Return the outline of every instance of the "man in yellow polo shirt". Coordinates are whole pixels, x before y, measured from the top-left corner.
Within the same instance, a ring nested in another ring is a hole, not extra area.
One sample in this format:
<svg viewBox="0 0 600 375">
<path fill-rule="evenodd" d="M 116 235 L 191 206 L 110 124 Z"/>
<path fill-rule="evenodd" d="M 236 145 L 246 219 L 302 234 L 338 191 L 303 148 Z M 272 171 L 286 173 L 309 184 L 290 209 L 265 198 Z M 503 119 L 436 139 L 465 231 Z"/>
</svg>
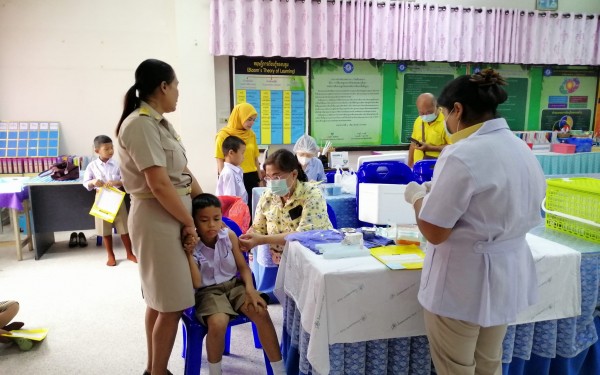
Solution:
<svg viewBox="0 0 600 375">
<path fill-rule="evenodd" d="M 411 140 L 409 149 L 408 166 L 412 168 L 415 162 L 424 159 L 430 159 L 437 158 L 441 150 L 450 142 L 445 130 L 443 115 L 437 106 L 437 102 L 434 96 L 430 93 L 423 93 L 417 98 L 416 105 L 420 116 L 415 120 L 411 137 L 417 142 Z"/>
</svg>

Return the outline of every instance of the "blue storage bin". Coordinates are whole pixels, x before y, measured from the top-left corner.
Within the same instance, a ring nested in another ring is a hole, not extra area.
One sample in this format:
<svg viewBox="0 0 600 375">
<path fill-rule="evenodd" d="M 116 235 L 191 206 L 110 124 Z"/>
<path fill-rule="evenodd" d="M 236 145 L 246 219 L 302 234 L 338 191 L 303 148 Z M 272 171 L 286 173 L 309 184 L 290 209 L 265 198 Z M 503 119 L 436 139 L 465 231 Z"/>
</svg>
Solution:
<svg viewBox="0 0 600 375">
<path fill-rule="evenodd" d="M 566 143 L 570 144 L 574 144 L 576 146 L 575 153 L 584 152 L 591 152 L 593 141 L 591 138 L 581 138 L 571 137 L 566 139 Z"/>
<path fill-rule="evenodd" d="M 415 181 L 421 184 L 424 182 L 431 181 L 433 174 L 433 172 L 437 159 L 426 159 L 415 162 L 413 168 L 413 172 L 415 177 Z"/>
</svg>

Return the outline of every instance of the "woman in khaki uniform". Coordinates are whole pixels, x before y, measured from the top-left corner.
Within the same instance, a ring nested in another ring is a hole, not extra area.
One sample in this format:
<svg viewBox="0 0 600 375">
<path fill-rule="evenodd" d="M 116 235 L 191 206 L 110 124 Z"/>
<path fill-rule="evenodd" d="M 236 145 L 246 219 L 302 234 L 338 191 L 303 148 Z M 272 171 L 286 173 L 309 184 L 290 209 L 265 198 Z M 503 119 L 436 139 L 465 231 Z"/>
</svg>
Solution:
<svg viewBox="0 0 600 375">
<path fill-rule="evenodd" d="M 187 167 L 185 151 L 174 128 L 162 115 L 175 110 L 178 97 L 178 80 L 171 66 L 161 61 L 149 59 L 141 63 L 135 71 L 135 83 L 126 93 L 123 113 L 116 131 L 123 183 L 126 190 L 132 196 L 131 209 L 128 222 L 134 251 L 138 260 L 143 295 L 147 306 L 145 318 L 148 358 L 145 374 L 159 375 L 170 374 L 167 369 L 168 360 L 172 350 L 182 310 L 194 305 L 194 291 L 188 264 L 181 240 L 190 234 L 197 242 L 197 236 L 191 212 L 191 199 L 203 191 Z"/>
</svg>

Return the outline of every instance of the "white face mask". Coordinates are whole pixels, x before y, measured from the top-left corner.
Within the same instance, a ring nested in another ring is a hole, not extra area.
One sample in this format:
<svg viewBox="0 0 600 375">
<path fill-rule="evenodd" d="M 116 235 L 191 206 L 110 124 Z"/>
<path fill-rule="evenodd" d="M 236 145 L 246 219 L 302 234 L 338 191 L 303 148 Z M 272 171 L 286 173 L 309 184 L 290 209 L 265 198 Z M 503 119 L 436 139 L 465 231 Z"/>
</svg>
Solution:
<svg viewBox="0 0 600 375">
<path fill-rule="evenodd" d="M 304 156 L 297 156 L 298 161 L 299 161 L 302 166 L 306 166 L 311 158 Z"/>
<path fill-rule="evenodd" d="M 433 122 L 437 117 L 437 110 L 433 112 L 435 113 L 424 115 L 419 116 L 421 117 L 422 121 L 429 123 L 429 122 Z"/>
<path fill-rule="evenodd" d="M 451 137 L 453 133 L 450 132 L 448 128 L 448 126 L 446 120 L 454 110 L 453 108 L 444 119 L 444 125 L 445 131 L 449 139 Z M 457 128 L 458 130 L 458 125 Z"/>
</svg>

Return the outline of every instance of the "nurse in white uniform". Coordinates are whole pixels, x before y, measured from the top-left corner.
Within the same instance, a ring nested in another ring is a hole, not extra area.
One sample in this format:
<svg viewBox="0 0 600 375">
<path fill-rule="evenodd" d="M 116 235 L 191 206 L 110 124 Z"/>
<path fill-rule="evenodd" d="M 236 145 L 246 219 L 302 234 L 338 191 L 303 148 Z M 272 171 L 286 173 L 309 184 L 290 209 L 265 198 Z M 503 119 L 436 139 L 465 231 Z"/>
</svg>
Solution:
<svg viewBox="0 0 600 375">
<path fill-rule="evenodd" d="M 411 183 L 406 187 L 405 199 L 414 206 L 419 229 L 428 241 L 418 298 L 424 309 L 426 329 L 433 361 L 438 374 L 501 374 L 502 343 L 508 323 L 514 322 L 519 312 L 537 301 L 537 283 L 534 262 L 525 237 L 527 232 L 540 223 L 540 205 L 545 193 L 545 179 L 539 163 L 527 145 L 511 132 L 505 120 L 497 116 L 496 108 L 508 98 L 501 86 L 506 83 L 499 74 L 490 68 L 479 73 L 460 77 L 447 84 L 438 100 L 446 120 L 446 129 L 451 135 L 452 145 L 446 147 L 438 160 L 430 186 Z"/>
</svg>

